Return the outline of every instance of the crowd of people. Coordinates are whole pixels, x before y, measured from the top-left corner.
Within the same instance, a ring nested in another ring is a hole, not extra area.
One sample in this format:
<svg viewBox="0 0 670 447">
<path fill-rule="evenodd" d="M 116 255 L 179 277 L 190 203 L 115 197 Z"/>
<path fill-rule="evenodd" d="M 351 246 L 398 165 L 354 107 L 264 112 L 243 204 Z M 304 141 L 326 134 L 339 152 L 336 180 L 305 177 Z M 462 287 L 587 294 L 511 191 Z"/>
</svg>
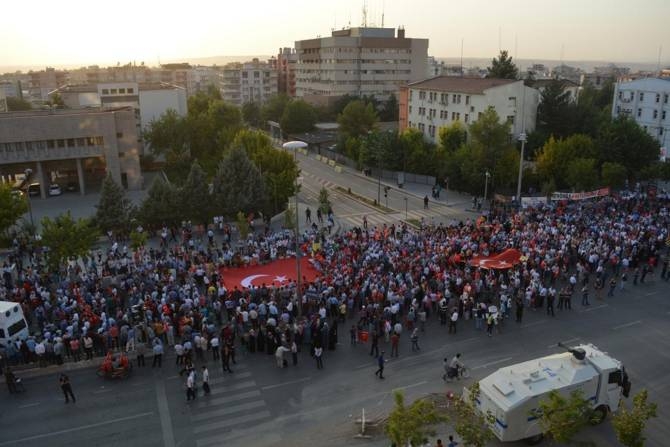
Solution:
<svg viewBox="0 0 670 447">
<path fill-rule="evenodd" d="M 318 369 L 324 368 L 324 351 L 337 349 L 340 328 L 347 327 L 351 344 L 369 343 L 371 356 L 380 357 L 379 342 L 388 343 L 392 356 L 397 356 L 400 339 L 408 338 L 413 350 L 421 350 L 417 339 L 431 318 L 455 334 L 463 321 L 474 321 L 474 326 L 493 336 L 507 316 L 521 323 L 525 309 L 541 308 L 554 317 L 557 310 L 571 311 L 573 295 L 580 295 L 582 305 L 589 305 L 589 293 L 602 300 L 605 286 L 609 294 L 646 281 L 660 269 L 660 278 L 669 281 L 668 258 L 664 254 L 669 229 L 668 198 L 633 194 L 589 201 L 562 203 L 515 212 L 494 208 L 486 217 L 413 229 L 403 224 L 349 229 L 333 235 L 316 224 L 300 233 L 298 247 L 311 258 L 320 275 L 313 281 L 303 281 L 296 300 L 296 281 L 277 287 L 267 284 L 246 289 L 226 287 L 226 270 L 294 255 L 296 246 L 293 231 L 251 233 L 246 240 L 236 241 L 231 231 L 196 232 L 186 223 L 180 231 L 162 229 L 158 245 L 131 251 L 115 240 L 106 253 L 98 250 L 85 259 L 71 260 L 58 272 L 47 271 L 40 252 L 25 253 L 19 246 L 4 262 L 0 300 L 20 302 L 33 334 L 28 339 L 0 348 L 3 366 L 35 362 L 41 366 L 106 356 L 110 351 L 126 352 L 132 365 L 143 368 L 145 355 L 152 355 L 152 367 L 161 368 L 164 352 L 175 352 L 177 362 L 195 377 L 194 363 L 209 358 L 222 363 L 223 370 L 233 374 L 237 351 L 274 355 L 278 369 L 297 364 L 300 352 L 308 350 Z M 486 269 L 470 266 L 469 259 L 500 253 L 509 248 L 517 248 L 523 256 L 513 268 L 502 270 Z M 376 376 L 383 379 L 383 361 Z"/>
</svg>

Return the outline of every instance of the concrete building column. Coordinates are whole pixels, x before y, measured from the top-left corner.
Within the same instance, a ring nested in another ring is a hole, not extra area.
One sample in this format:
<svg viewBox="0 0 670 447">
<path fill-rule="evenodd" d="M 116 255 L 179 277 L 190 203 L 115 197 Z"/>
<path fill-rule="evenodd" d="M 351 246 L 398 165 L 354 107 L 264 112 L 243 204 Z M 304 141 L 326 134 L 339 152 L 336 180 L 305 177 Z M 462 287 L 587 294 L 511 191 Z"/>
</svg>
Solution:
<svg viewBox="0 0 670 447">
<path fill-rule="evenodd" d="M 77 158 L 76 163 L 78 178 L 80 193 L 81 195 L 85 195 L 85 184 L 84 173 L 82 165 L 81 158 Z"/>
<path fill-rule="evenodd" d="M 36 178 L 40 185 L 40 195 L 42 199 L 46 199 L 47 195 L 47 190 L 48 186 L 45 182 L 44 173 L 42 167 L 42 162 L 37 160 L 36 165 Z"/>
</svg>

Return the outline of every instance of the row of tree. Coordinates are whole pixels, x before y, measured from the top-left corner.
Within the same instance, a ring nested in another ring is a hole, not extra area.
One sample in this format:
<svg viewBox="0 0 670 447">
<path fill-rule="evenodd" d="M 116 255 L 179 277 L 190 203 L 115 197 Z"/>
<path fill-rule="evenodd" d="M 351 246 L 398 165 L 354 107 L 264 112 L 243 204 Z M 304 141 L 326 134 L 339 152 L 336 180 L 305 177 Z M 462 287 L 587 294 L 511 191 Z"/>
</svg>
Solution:
<svg viewBox="0 0 670 447">
<path fill-rule="evenodd" d="M 444 423 L 450 424 L 465 446 L 483 447 L 495 438 L 490 428 L 495 422 L 495 415 L 489 413 L 483 414 L 478 410 L 476 402 L 479 395 L 479 386 L 477 382 L 468 389 L 468 394 L 460 398 L 454 398 L 453 411 L 449 412 L 440 411 L 433 400 L 419 399 L 406 406 L 401 390 L 394 393 L 395 405 L 388 418 L 384 428 L 386 433 L 393 445 L 400 446 L 415 446 L 424 445 L 429 436 L 435 436 L 434 426 Z M 539 402 L 538 410 L 531 415 L 538 418 L 543 433 L 560 445 L 571 445 L 578 433 L 589 423 L 596 424 L 603 421 L 605 417 L 597 417 L 597 413 L 592 409 L 590 401 L 585 399 L 582 393 L 578 390 L 566 397 L 555 391 L 550 392 L 547 397 Z M 657 405 L 648 401 L 648 390 L 641 390 L 634 398 L 630 409 L 622 402 L 618 411 L 612 416 L 611 423 L 618 441 L 626 447 L 643 447 L 645 442 L 644 430 L 648 420 L 657 416 Z"/>
</svg>

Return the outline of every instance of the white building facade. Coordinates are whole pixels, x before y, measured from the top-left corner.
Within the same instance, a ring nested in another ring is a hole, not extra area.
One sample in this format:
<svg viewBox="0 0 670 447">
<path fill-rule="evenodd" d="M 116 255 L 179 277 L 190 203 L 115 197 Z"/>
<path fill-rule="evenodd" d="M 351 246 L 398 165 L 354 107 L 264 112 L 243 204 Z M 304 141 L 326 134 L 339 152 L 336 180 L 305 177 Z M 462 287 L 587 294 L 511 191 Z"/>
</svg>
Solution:
<svg viewBox="0 0 670 447">
<path fill-rule="evenodd" d="M 646 132 L 657 140 L 661 147 L 661 158 L 667 158 L 667 152 L 670 147 L 670 79 L 660 78 L 645 78 L 632 81 L 615 83 L 612 117 L 628 116 L 637 122 Z"/>
<path fill-rule="evenodd" d="M 361 27 L 333 31 L 330 37 L 296 41 L 295 46 L 298 57 L 296 68 L 296 96 L 302 97 L 311 102 L 324 102 L 322 98 L 327 97 L 373 95 L 382 99 L 398 94 L 400 87 L 408 83 L 425 78 L 428 64 L 428 39 L 406 38 L 404 29 L 398 29 L 396 34 L 394 28 L 381 28 Z"/>
<path fill-rule="evenodd" d="M 532 88 L 525 86 L 523 80 L 490 79 L 441 76 L 410 84 L 401 90 L 399 102 L 400 130 L 415 128 L 421 130 L 427 140 L 436 143 L 439 137 L 439 128 L 449 125 L 456 121 L 463 123 L 466 127 L 474 122 L 491 106 L 503 121 L 511 123 L 511 136 L 517 139 L 522 132 L 530 133 L 535 129 L 539 92 Z"/>
<path fill-rule="evenodd" d="M 277 94 L 278 90 L 278 74 L 277 70 L 276 59 L 272 59 L 266 63 L 253 58 L 252 62 L 238 63 L 231 63 L 223 67 L 219 76 L 221 94 L 224 101 L 240 106 L 246 103 L 254 102 L 258 104 L 263 104 L 272 96 Z"/>
</svg>

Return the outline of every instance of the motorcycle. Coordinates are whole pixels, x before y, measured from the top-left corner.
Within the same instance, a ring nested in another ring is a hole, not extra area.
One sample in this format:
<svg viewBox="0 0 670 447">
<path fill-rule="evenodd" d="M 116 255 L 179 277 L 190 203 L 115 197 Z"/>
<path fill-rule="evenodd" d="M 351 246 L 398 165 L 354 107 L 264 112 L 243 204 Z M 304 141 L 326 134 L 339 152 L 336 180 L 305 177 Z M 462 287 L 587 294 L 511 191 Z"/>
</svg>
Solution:
<svg viewBox="0 0 670 447">
<path fill-rule="evenodd" d="M 126 379 L 130 374 L 132 369 L 132 365 L 125 354 L 115 355 L 111 353 L 108 353 L 103 362 L 96 371 L 97 376 L 110 380 L 119 379 Z"/>
</svg>

